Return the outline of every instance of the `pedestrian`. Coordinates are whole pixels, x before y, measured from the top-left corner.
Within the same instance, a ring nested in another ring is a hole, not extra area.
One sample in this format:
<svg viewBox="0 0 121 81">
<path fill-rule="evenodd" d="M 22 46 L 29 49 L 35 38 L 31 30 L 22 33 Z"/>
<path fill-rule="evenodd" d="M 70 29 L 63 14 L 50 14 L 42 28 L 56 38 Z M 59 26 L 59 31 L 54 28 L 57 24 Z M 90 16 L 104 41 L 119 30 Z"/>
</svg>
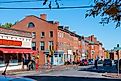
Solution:
<svg viewBox="0 0 121 81">
<path fill-rule="evenodd" d="M 94 64 L 96 69 L 98 69 L 97 63 L 98 65 L 98 60 L 96 59 Z"/>
<path fill-rule="evenodd" d="M 36 71 L 38 71 L 39 67 L 39 58 L 36 58 L 35 64 L 36 62 L 35 66 L 36 64 Z"/>
</svg>

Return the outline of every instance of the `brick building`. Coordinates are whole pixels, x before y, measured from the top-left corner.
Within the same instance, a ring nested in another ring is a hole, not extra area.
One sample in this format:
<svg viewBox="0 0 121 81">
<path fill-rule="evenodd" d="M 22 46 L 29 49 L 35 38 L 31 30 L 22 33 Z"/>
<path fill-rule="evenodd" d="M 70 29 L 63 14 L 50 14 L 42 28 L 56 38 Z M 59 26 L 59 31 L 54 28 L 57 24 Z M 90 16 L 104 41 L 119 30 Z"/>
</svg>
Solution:
<svg viewBox="0 0 121 81">
<path fill-rule="evenodd" d="M 93 58 L 96 59 L 99 54 L 99 47 L 102 48 L 102 46 L 100 42 L 92 35 L 90 39 L 90 37 L 86 37 L 86 38 L 82 36 L 76 34 L 76 33 L 69 30 L 69 27 L 65 26 L 59 26 L 59 22 L 49 21 L 47 21 L 47 15 L 45 14 L 41 14 L 40 17 L 38 17 L 31 15 L 26 17 L 19 22 L 15 24 L 12 28 L 20 30 L 24 30 L 27 31 L 32 32 L 33 39 L 32 40 L 32 46 L 33 50 L 37 50 L 38 51 L 39 59 L 40 64 L 45 64 L 49 62 L 50 62 L 54 65 L 61 65 L 65 63 L 63 62 L 70 61 L 76 61 L 82 59 L 89 59 Z M 100 51 L 102 50 L 101 48 Z"/>
</svg>

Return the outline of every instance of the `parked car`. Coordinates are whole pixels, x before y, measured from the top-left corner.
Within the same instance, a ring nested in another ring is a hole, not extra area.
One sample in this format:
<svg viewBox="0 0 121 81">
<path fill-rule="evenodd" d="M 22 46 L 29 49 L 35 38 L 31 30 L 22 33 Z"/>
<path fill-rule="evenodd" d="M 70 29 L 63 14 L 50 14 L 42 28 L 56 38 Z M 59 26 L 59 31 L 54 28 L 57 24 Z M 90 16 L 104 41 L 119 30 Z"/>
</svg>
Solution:
<svg viewBox="0 0 121 81">
<path fill-rule="evenodd" d="M 28 78 L 22 77 L 11 76 L 1 75 L 0 76 L 0 81 L 36 81 L 36 80 Z"/>
<path fill-rule="evenodd" d="M 98 64 L 103 64 L 103 60 L 98 60 Z"/>
<path fill-rule="evenodd" d="M 103 66 L 109 65 L 112 66 L 112 60 L 110 59 L 104 59 Z"/>
<path fill-rule="evenodd" d="M 119 70 L 121 73 L 121 58 L 119 61 Z M 118 61 L 117 59 L 116 67 L 118 70 Z"/>
<path fill-rule="evenodd" d="M 88 60 L 87 59 L 83 59 L 80 61 L 80 65 L 88 65 Z"/>
<path fill-rule="evenodd" d="M 88 59 L 88 63 L 89 65 L 93 65 L 94 64 L 94 60 L 92 59 Z"/>
</svg>

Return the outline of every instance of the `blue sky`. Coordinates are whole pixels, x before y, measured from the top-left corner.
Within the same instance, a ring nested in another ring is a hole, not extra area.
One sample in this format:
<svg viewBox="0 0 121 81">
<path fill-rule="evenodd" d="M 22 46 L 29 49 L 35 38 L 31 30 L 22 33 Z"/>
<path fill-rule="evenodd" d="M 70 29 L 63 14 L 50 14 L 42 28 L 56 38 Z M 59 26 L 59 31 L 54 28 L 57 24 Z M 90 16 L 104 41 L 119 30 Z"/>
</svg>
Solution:
<svg viewBox="0 0 121 81">
<path fill-rule="evenodd" d="M 85 18 L 85 13 L 88 8 L 83 9 L 83 8 L 81 9 L 73 9 L 55 10 L 23 10 L 1 10 L 0 8 L 0 23 L 3 24 L 7 22 L 9 22 L 13 23 L 22 19 L 26 16 L 29 15 L 34 15 L 39 17 L 39 15 L 44 13 L 47 14 L 47 20 L 54 21 L 59 21 L 60 23 L 60 25 L 67 26 L 69 26 L 71 31 L 76 31 L 76 33 L 80 35 L 89 36 L 93 34 L 97 37 L 97 39 L 103 43 L 103 47 L 109 50 L 110 49 L 111 49 L 118 44 L 121 44 L 121 39 L 120 37 L 121 33 L 120 28 L 115 29 L 115 25 L 114 23 L 110 23 L 110 24 L 104 26 L 100 24 L 99 25 L 100 17 L 93 18 L 91 17 Z M 32 7 L 45 7 L 47 6 L 42 6 L 42 2 L 40 1 L 36 1 L 38 2 L 21 3 L 4 3 L 0 3 L 0 7 Z M 60 6 L 79 6 L 90 5 L 92 4 L 92 0 L 61 0 L 63 2 L 60 2 Z M 21 1 L 19 0 L 0 0 L 0 2 L 4 1 Z M 31 0 L 29 1 L 33 1 L 35 0 Z M 25 1 L 27 0 L 22 0 Z M 54 2 L 53 5 L 54 7 Z"/>
</svg>

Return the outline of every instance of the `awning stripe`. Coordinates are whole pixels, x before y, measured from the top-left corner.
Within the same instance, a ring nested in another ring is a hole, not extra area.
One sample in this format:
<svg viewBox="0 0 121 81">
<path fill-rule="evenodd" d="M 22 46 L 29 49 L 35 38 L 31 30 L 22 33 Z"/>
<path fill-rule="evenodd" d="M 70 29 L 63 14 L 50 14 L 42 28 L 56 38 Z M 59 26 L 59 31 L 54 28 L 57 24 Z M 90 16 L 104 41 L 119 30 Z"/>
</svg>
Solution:
<svg viewBox="0 0 121 81">
<path fill-rule="evenodd" d="M 36 51 L 29 49 L 20 49 L 22 48 L 17 49 L 5 48 L 0 48 L 0 52 L 1 51 L 4 53 L 26 53 L 37 54 L 37 51 Z"/>
</svg>

